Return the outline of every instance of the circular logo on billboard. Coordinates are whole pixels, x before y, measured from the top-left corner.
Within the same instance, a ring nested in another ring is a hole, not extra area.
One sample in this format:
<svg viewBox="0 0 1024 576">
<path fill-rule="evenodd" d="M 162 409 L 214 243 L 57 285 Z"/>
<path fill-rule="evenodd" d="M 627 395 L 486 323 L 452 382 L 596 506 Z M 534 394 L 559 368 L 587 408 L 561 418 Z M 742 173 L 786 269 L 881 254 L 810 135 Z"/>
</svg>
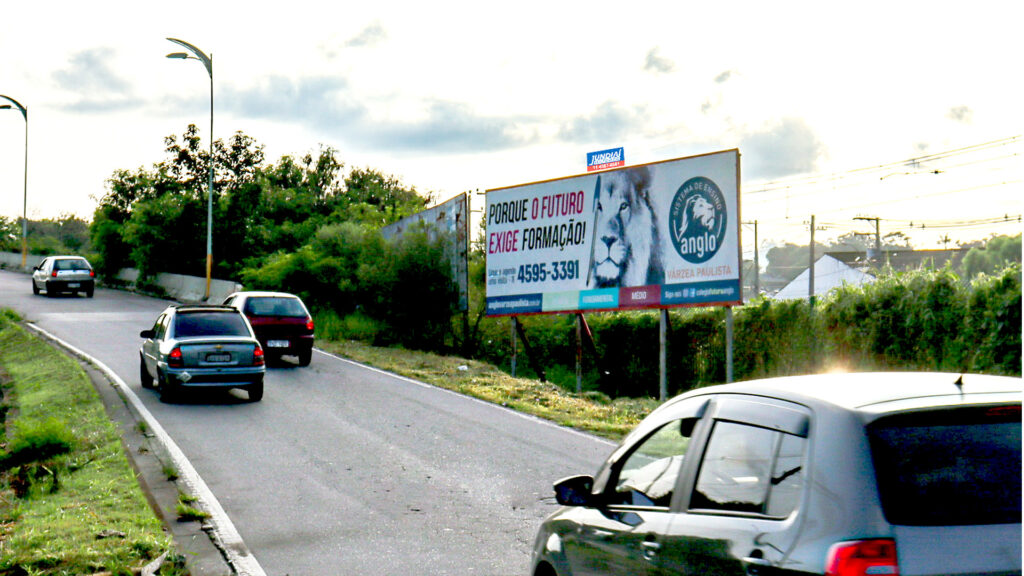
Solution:
<svg viewBox="0 0 1024 576">
<path fill-rule="evenodd" d="M 688 180 L 678 189 L 671 204 L 669 222 L 672 242 L 678 254 L 686 261 L 697 264 L 705 262 L 714 256 L 722 245 L 726 231 L 727 213 L 725 198 L 716 184 L 710 179 L 703 177 L 695 177 Z"/>
</svg>

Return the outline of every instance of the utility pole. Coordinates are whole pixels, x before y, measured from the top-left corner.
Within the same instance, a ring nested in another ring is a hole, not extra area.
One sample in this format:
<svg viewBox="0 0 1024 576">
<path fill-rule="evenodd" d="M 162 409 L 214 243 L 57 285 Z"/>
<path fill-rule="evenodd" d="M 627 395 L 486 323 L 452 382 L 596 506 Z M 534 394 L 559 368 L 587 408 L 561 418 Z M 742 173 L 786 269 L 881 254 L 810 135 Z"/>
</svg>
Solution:
<svg viewBox="0 0 1024 576">
<path fill-rule="evenodd" d="M 812 215 L 810 222 L 810 236 L 809 259 L 809 302 L 813 310 L 815 298 L 815 288 L 814 283 L 815 269 L 814 271 L 815 253 L 815 215 Z"/>
<path fill-rule="evenodd" d="M 874 221 L 876 230 L 875 231 L 875 243 L 876 257 L 880 260 L 882 252 L 880 236 L 880 217 L 855 217 L 854 220 Z"/>
<path fill-rule="evenodd" d="M 752 225 L 754 230 L 754 261 L 755 265 L 754 276 L 754 298 L 758 297 L 760 293 L 759 274 L 759 255 L 758 232 L 758 221 L 754 220 L 753 222 L 746 222 L 743 224 Z"/>
</svg>

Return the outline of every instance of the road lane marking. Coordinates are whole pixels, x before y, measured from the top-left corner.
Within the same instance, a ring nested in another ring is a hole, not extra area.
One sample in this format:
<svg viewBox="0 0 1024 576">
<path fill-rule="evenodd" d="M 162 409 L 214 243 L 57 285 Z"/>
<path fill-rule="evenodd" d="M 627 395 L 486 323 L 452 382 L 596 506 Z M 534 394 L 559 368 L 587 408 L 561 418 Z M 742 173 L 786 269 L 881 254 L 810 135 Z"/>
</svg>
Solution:
<svg viewBox="0 0 1024 576">
<path fill-rule="evenodd" d="M 224 554 L 227 561 L 239 576 L 267 576 L 264 571 L 250 551 L 217 499 L 181 450 L 127 384 L 112 370 L 100 361 L 42 328 L 31 323 L 26 323 L 29 327 L 95 366 L 107 376 L 122 396 L 143 420 L 154 437 L 162 446 L 179 474 L 179 480 L 185 484 L 191 495 L 196 497 L 201 505 L 210 515 L 208 522 L 211 528 L 208 532 L 217 547 Z"/>
</svg>

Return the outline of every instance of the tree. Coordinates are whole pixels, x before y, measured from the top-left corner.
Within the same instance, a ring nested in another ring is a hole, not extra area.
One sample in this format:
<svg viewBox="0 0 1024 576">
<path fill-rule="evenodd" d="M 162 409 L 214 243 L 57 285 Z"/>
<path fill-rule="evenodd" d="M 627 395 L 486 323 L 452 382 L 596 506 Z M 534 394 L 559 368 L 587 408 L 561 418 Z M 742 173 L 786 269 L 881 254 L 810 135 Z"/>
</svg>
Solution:
<svg viewBox="0 0 1024 576">
<path fill-rule="evenodd" d="M 809 246 L 799 246 L 787 243 L 781 246 L 776 246 L 768 250 L 766 257 L 768 262 L 765 273 L 791 281 L 809 267 Z M 818 257 L 825 253 L 825 246 L 815 242 L 815 253 Z"/>
<path fill-rule="evenodd" d="M 18 220 L 0 216 L 0 250 L 11 252 L 20 250 L 21 227 Z"/>
<path fill-rule="evenodd" d="M 984 247 L 972 247 L 964 257 L 962 264 L 966 278 L 971 279 L 981 274 L 991 275 L 997 273 L 1010 264 L 1021 262 L 1021 250 L 1022 246 L 1021 234 L 1012 237 L 1004 236 L 992 236 Z"/>
<path fill-rule="evenodd" d="M 345 206 L 351 218 L 360 220 L 379 228 L 421 211 L 431 203 L 432 195 L 421 196 L 414 188 L 406 188 L 397 177 L 387 176 L 376 170 L 368 168 L 362 169 L 352 169 L 345 179 Z"/>
</svg>

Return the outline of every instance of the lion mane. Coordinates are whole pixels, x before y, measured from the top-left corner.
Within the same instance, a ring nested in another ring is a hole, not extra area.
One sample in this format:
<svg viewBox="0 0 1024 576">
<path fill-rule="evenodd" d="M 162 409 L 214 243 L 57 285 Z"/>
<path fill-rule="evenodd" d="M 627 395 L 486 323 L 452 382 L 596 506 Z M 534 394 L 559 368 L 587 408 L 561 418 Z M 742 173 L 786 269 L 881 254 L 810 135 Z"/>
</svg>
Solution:
<svg viewBox="0 0 1024 576">
<path fill-rule="evenodd" d="M 645 167 L 607 173 L 598 177 L 594 198 L 594 228 L 588 277 L 588 287 L 595 288 L 661 284 L 664 278 L 661 255 L 661 246 L 656 218 L 650 202 L 650 171 Z"/>
</svg>

